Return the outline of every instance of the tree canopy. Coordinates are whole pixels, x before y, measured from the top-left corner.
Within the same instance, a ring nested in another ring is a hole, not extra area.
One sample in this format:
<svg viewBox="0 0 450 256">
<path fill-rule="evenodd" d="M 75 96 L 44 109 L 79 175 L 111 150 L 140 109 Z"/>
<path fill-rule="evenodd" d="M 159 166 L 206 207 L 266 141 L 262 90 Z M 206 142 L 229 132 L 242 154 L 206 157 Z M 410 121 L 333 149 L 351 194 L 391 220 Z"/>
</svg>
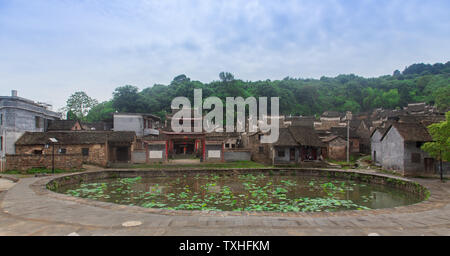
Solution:
<svg viewBox="0 0 450 256">
<path fill-rule="evenodd" d="M 449 123 L 450 117 L 450 111 L 446 113 L 446 120 L 442 122 L 430 125 L 428 128 L 429 132 L 433 139 L 433 142 L 428 142 L 422 145 L 422 149 L 427 152 L 433 157 L 439 160 L 450 161 L 450 121 Z"/>
<path fill-rule="evenodd" d="M 169 85 L 156 84 L 141 91 L 135 86 L 127 85 L 116 88 L 110 101 L 103 103 L 89 112 L 89 120 L 94 121 L 100 120 L 109 112 L 143 112 L 156 114 L 164 118 L 165 113 L 171 112 L 170 104 L 172 99 L 178 96 L 188 97 L 192 102 L 194 89 L 203 89 L 203 98 L 211 96 L 219 97 L 225 103 L 226 97 L 280 97 L 280 114 L 289 115 L 313 115 L 320 114 L 327 110 L 345 112 L 343 111 L 362 112 L 381 107 L 392 109 L 405 106 L 409 103 L 420 102 L 425 102 L 436 105 L 442 111 L 448 110 L 450 102 L 450 61 L 445 64 L 439 63 L 432 65 L 420 63 L 409 66 L 402 72 L 397 70 L 391 75 L 387 75 L 376 78 L 365 78 L 351 74 L 333 77 L 322 77 L 318 79 L 304 79 L 287 77 L 281 80 L 245 81 L 238 79 L 232 74 L 228 72 L 220 72 L 218 80 L 207 83 L 192 80 L 184 74 L 176 76 Z"/>
<path fill-rule="evenodd" d="M 97 100 L 90 97 L 84 92 L 82 90 L 71 95 L 67 101 L 66 107 L 67 115 L 67 119 L 74 120 L 74 119 L 83 120 L 83 122 L 90 111 L 90 110 L 98 104 Z"/>
</svg>

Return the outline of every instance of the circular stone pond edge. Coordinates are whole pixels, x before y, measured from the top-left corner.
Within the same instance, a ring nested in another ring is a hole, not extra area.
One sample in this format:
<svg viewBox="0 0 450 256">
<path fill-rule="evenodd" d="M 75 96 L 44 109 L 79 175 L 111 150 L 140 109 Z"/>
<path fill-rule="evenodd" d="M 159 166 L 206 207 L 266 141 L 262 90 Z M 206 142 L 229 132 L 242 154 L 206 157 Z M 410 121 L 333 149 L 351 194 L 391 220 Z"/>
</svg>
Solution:
<svg viewBox="0 0 450 256">
<path fill-rule="evenodd" d="M 58 175 L 46 177 L 37 181 L 30 186 L 37 194 L 45 195 L 62 200 L 66 200 L 97 207 L 114 210 L 127 210 L 135 212 L 143 212 L 162 215 L 199 216 L 257 216 L 290 217 L 319 217 L 342 216 L 358 216 L 376 214 L 386 214 L 396 212 L 413 212 L 429 210 L 432 207 L 440 207 L 440 204 L 431 204 L 429 200 L 431 196 L 430 190 L 417 182 L 403 178 L 382 174 L 366 173 L 352 170 L 301 168 L 268 168 L 264 169 L 233 169 L 229 170 L 219 169 L 183 170 L 110 170 L 92 171 Z M 144 178 L 153 177 L 174 177 L 182 175 L 191 176 L 209 174 L 211 173 L 219 175 L 252 174 L 261 174 L 286 176 L 290 175 L 301 176 L 311 176 L 341 179 L 348 179 L 360 182 L 386 185 L 418 195 L 422 201 L 418 203 L 409 205 L 390 208 L 363 210 L 347 210 L 332 212 L 279 212 L 257 211 L 212 211 L 190 210 L 174 210 L 124 205 L 71 196 L 52 191 L 61 186 L 90 181 L 112 178 L 131 178 L 140 176 Z"/>
</svg>

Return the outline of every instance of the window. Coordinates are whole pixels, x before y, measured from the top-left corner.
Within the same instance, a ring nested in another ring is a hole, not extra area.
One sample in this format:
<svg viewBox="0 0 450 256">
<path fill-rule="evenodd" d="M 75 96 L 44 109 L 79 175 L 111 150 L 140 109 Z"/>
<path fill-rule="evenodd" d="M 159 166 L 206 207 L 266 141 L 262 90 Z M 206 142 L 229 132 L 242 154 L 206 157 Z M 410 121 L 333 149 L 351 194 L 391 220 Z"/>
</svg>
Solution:
<svg viewBox="0 0 450 256">
<path fill-rule="evenodd" d="M 284 149 L 282 150 L 277 150 L 277 153 L 278 157 L 285 157 L 285 153 Z"/>
<path fill-rule="evenodd" d="M 3 138 L 4 137 L 0 136 L 0 151 L 3 151 Z"/>
<path fill-rule="evenodd" d="M 82 148 L 82 156 L 88 156 L 89 154 L 89 148 Z"/>
<path fill-rule="evenodd" d="M 259 153 L 264 153 L 264 147 L 260 146 L 259 149 Z"/>
<path fill-rule="evenodd" d="M 230 144 L 228 143 L 226 143 L 225 146 L 225 148 L 230 148 Z"/>
<path fill-rule="evenodd" d="M 411 162 L 414 163 L 420 163 L 421 161 L 421 154 L 419 153 L 412 153 L 411 156 Z"/>
<path fill-rule="evenodd" d="M 3 114 L 0 114 L 0 125 L 3 125 Z"/>
<path fill-rule="evenodd" d="M 38 155 L 42 155 L 43 151 L 41 150 L 35 150 L 34 149 L 33 154 Z"/>
<path fill-rule="evenodd" d="M 35 119 L 35 128 L 41 128 L 41 121 L 40 123 L 41 119 L 39 116 L 36 116 Z"/>
<path fill-rule="evenodd" d="M 66 149 L 64 148 L 60 148 L 59 151 L 60 154 L 66 154 Z"/>
<path fill-rule="evenodd" d="M 421 142 L 416 142 L 416 146 L 417 148 L 421 148 L 421 146 L 425 143 Z"/>
</svg>

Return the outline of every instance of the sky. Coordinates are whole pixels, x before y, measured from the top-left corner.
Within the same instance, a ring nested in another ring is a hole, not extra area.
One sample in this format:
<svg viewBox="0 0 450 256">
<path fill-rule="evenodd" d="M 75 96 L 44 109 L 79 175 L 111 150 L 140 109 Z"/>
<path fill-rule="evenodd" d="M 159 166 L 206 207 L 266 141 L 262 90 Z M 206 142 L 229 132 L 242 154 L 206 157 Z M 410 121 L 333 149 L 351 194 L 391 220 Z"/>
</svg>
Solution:
<svg viewBox="0 0 450 256">
<path fill-rule="evenodd" d="M 450 60 L 450 1 L 446 0 L 309 0 L 287 1 L 269 0 L 264 1 L 244 0 L 126 0 L 0 0 L 0 95 L 10 95 L 12 89 L 18 90 L 19 96 L 34 100 L 53 104 L 55 111 L 64 106 L 69 96 L 76 91 L 84 91 L 101 102 L 110 99 L 115 88 L 130 84 L 142 89 L 157 84 L 169 84 L 175 76 L 182 74 L 205 83 L 218 80 L 220 71 L 231 72 L 236 78 L 244 80 L 277 80 L 285 77 L 308 78 L 333 77 L 339 74 L 354 74 L 366 77 L 375 77 L 391 74 L 395 69 L 403 70 L 406 66 L 416 63 L 444 63 Z"/>
</svg>

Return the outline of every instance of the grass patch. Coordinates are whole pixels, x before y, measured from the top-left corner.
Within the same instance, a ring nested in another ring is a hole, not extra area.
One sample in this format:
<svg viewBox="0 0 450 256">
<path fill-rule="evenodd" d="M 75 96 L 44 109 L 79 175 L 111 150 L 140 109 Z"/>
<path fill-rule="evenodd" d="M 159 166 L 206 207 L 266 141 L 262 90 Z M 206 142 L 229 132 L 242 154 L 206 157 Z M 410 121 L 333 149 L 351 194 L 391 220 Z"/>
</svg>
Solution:
<svg viewBox="0 0 450 256">
<path fill-rule="evenodd" d="M 376 171 L 384 174 L 394 175 L 395 176 L 402 177 L 402 175 L 401 174 L 394 171 L 387 170 L 383 169 L 379 169 Z"/>
<path fill-rule="evenodd" d="M 343 167 L 353 167 L 357 164 L 356 163 L 355 161 L 346 162 L 348 161 L 342 161 L 330 160 L 326 160 L 330 163 L 339 165 Z"/>
<path fill-rule="evenodd" d="M 263 164 L 250 161 L 237 161 L 239 162 L 215 163 L 211 163 L 189 164 L 169 164 L 165 163 L 143 164 L 135 164 L 131 166 L 131 168 L 138 169 L 160 169 L 173 168 L 177 169 L 178 168 L 197 168 L 201 169 L 218 168 L 218 169 L 225 168 L 261 168 L 270 167 Z"/>
<path fill-rule="evenodd" d="M 29 174 L 31 175 L 36 174 L 51 174 L 53 170 L 49 169 L 37 168 L 33 168 L 25 171 L 13 170 L 9 170 L 2 173 L 7 174 L 14 174 L 18 175 Z M 62 173 L 79 172 L 83 170 L 67 170 L 55 169 L 54 173 Z"/>
</svg>

